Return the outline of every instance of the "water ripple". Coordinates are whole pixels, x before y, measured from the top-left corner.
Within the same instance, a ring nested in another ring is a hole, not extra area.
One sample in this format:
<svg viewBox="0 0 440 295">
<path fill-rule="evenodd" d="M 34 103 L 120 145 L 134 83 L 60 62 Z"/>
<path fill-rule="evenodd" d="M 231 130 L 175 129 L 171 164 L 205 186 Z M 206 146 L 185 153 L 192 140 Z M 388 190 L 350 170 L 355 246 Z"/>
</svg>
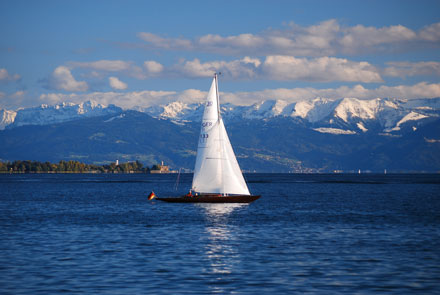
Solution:
<svg viewBox="0 0 440 295">
<path fill-rule="evenodd" d="M 352 175 L 328 181 L 325 175 L 248 175 L 251 191 L 264 195 L 261 199 L 249 205 L 207 204 L 203 205 L 148 202 L 145 197 L 153 188 L 158 195 L 183 193 L 186 189 L 176 192 L 170 191 L 170 183 L 174 183 L 174 176 L 162 176 L 151 182 L 143 180 L 141 175 L 106 176 L 74 175 L 52 175 L 45 180 L 45 176 L 20 175 L 19 180 L 11 180 L 14 176 L 0 176 L 0 285 L 4 294 L 102 294 L 212 294 L 219 293 L 256 294 L 292 293 L 349 294 L 357 293 L 418 294 L 439 293 L 440 259 L 440 219 L 439 176 L 415 177 L 417 181 L 408 181 L 408 175 L 381 178 L 368 176 L 353 183 Z M 184 183 L 188 183 L 190 178 L 183 176 Z"/>
</svg>

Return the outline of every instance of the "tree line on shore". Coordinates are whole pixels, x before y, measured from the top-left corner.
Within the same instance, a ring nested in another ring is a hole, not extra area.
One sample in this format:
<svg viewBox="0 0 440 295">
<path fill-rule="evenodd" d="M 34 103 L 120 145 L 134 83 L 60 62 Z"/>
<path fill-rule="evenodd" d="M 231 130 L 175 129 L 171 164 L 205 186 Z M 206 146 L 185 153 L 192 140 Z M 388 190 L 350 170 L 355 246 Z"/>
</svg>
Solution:
<svg viewBox="0 0 440 295">
<path fill-rule="evenodd" d="M 154 165 L 152 168 L 144 167 L 142 163 L 138 161 L 117 164 L 115 163 L 99 165 L 93 164 L 87 164 L 72 160 L 68 161 L 61 160 L 58 163 L 42 162 L 26 160 L 18 160 L 11 162 L 4 162 L 0 161 L 0 173 L 78 173 L 147 173 L 158 168 L 158 165 Z"/>
</svg>

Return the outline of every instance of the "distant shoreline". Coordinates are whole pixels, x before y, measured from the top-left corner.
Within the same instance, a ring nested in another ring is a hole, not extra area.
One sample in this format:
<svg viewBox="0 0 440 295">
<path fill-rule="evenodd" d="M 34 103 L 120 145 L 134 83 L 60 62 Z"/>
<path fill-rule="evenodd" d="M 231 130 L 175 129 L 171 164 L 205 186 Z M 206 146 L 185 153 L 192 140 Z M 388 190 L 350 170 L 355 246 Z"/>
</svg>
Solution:
<svg viewBox="0 0 440 295">
<path fill-rule="evenodd" d="M 150 172 L 137 171 L 125 172 L 116 172 L 118 171 L 112 172 L 91 171 L 76 172 L 74 171 L 37 171 L 39 172 L 33 171 L 28 171 L 24 172 L 20 171 L 11 171 L 13 172 L 5 171 L 0 171 L 0 174 L 150 174 Z"/>
<path fill-rule="evenodd" d="M 33 161 L 29 160 L 16 160 L 12 162 L 7 161 L 7 162 L 0 161 L 0 173 L 7 174 L 39 174 L 44 173 L 48 174 L 63 173 L 71 173 L 110 174 L 128 174 L 141 173 L 145 174 L 152 173 L 164 174 L 171 173 L 175 173 L 178 171 L 170 170 L 169 167 L 162 164 L 156 164 L 151 167 L 144 167 L 143 163 L 139 162 L 140 161 L 119 163 L 119 159 L 112 163 L 99 165 L 95 164 L 88 164 L 77 161 L 71 160 L 68 161 L 62 160 L 57 163 Z"/>
<path fill-rule="evenodd" d="M 245 174 L 286 174 L 309 175 L 355 175 L 364 176 L 371 175 L 369 176 L 378 175 L 389 175 L 420 174 L 431 174 L 433 175 L 440 174 L 440 171 L 400 171 L 398 172 L 389 172 L 386 174 L 379 172 L 367 172 L 360 174 L 356 172 L 344 172 L 340 173 L 328 172 L 242 172 Z M 10 172 L 6 171 L 0 171 L 0 175 L 11 174 L 136 174 L 159 175 L 173 175 L 178 174 L 178 172 L 158 173 L 152 173 L 149 171 L 146 172 L 142 171 L 134 171 L 128 172 L 116 171 L 112 172 L 90 171 L 79 172 L 69 171 L 42 171 L 38 172 L 32 171 L 23 172 L 19 171 L 14 171 Z M 194 172 L 182 172 L 179 174 L 191 174 Z"/>
</svg>

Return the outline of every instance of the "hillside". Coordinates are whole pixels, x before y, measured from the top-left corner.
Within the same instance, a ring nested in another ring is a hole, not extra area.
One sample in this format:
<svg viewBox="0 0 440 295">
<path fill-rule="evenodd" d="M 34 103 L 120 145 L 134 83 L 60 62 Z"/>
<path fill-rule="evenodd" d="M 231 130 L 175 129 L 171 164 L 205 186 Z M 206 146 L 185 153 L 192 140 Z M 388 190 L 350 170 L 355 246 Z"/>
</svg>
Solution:
<svg viewBox="0 0 440 295">
<path fill-rule="evenodd" d="M 399 129 L 388 133 L 383 131 L 383 124 L 377 120 L 364 123 L 369 131 L 358 130 L 350 133 L 324 132 L 319 125 L 299 116 L 278 116 L 261 119 L 234 118 L 225 116 L 228 133 L 242 169 L 247 171 L 288 172 L 331 172 L 335 170 L 350 172 L 361 170 L 377 172 L 421 171 L 433 172 L 440 170 L 440 123 L 438 118 L 434 117 L 419 121 L 409 121 L 401 123 Z M 138 160 L 149 166 L 163 161 L 174 169 L 182 168 L 193 169 L 200 124 L 192 121 L 178 122 L 170 119 L 154 118 L 145 113 L 134 111 L 122 111 L 115 114 L 78 119 L 54 124 L 21 126 L 0 131 L 0 160 L 24 159 L 42 161 L 77 160 L 88 163 L 104 163 L 113 162 L 117 159 L 121 162 Z M 357 123 L 340 121 L 332 123 L 336 130 L 350 130 L 357 127 Z"/>
</svg>

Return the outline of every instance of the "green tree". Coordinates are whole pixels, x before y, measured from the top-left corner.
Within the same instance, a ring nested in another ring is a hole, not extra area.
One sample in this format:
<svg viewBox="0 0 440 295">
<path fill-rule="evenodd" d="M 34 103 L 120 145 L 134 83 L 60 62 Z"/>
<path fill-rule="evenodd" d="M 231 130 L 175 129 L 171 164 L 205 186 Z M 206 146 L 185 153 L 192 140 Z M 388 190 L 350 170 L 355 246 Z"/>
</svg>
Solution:
<svg viewBox="0 0 440 295">
<path fill-rule="evenodd" d="M 3 172 L 8 171 L 8 163 L 0 162 L 0 171 Z"/>
</svg>

